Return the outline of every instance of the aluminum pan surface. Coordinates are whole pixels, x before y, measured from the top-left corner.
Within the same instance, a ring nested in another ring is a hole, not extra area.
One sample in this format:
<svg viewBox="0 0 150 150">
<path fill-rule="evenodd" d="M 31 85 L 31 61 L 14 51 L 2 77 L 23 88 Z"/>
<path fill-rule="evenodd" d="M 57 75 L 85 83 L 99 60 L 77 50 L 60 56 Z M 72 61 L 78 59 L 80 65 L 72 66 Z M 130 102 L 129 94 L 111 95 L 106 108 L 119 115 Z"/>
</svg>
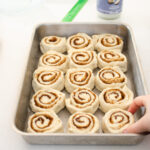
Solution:
<svg viewBox="0 0 150 150">
<path fill-rule="evenodd" d="M 137 52 L 131 30 L 128 26 L 120 24 L 93 24 L 89 23 L 81 24 L 80 23 L 76 24 L 72 23 L 71 24 L 64 23 L 60 24 L 44 24 L 37 27 L 34 34 L 27 66 L 24 81 L 22 88 L 16 113 L 14 125 L 16 131 L 22 135 L 28 143 L 39 144 L 135 144 L 143 139 L 143 135 L 133 134 L 108 134 L 104 133 L 100 130 L 98 134 L 91 135 L 87 134 L 86 135 L 72 134 L 63 133 L 57 134 L 33 134 L 25 132 L 28 116 L 32 113 L 29 107 L 29 101 L 33 93 L 31 82 L 32 80 L 32 76 L 33 72 L 37 67 L 38 60 L 41 55 L 39 48 L 39 43 L 42 38 L 47 35 L 52 35 L 65 36 L 67 37 L 73 34 L 80 32 L 84 32 L 90 35 L 104 33 L 111 33 L 116 34 L 120 36 L 124 39 L 125 44 L 123 52 L 127 57 L 129 62 L 128 65 L 128 69 L 127 76 L 129 80 L 128 87 L 133 91 L 135 96 L 147 94 L 147 90 L 145 85 L 142 71 L 138 57 Z M 69 116 L 69 112 L 64 108 L 58 115 L 63 122 L 66 129 L 66 123 Z M 103 114 L 99 109 L 95 115 L 101 120 Z M 136 119 L 140 118 L 142 114 L 140 110 L 136 115 L 135 114 Z M 98 94 L 100 93 L 98 90 L 94 89 L 94 92 Z M 68 98 L 68 93 L 64 91 Z"/>
</svg>

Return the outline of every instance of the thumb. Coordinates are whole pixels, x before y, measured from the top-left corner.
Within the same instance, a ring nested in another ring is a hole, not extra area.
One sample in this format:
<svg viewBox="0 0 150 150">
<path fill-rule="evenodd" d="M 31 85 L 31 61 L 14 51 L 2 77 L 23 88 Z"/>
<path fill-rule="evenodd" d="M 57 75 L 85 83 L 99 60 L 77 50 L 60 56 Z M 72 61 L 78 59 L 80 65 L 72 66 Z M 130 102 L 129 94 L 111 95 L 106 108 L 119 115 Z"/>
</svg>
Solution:
<svg viewBox="0 0 150 150">
<path fill-rule="evenodd" d="M 142 118 L 133 124 L 123 131 L 123 133 L 141 133 L 147 131 L 145 124 L 146 122 L 146 118 L 144 115 Z"/>
</svg>

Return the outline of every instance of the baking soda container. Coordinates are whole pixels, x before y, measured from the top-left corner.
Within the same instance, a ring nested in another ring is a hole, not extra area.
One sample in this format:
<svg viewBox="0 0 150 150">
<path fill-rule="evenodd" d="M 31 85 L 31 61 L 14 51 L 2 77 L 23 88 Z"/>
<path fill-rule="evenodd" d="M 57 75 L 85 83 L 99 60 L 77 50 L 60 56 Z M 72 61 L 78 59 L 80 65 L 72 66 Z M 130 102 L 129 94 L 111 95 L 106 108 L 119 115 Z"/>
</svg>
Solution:
<svg viewBox="0 0 150 150">
<path fill-rule="evenodd" d="M 114 19 L 119 17 L 121 13 L 122 9 L 122 6 L 123 0 L 97 0 L 97 9 L 100 16 L 101 17 L 105 19 Z"/>
</svg>

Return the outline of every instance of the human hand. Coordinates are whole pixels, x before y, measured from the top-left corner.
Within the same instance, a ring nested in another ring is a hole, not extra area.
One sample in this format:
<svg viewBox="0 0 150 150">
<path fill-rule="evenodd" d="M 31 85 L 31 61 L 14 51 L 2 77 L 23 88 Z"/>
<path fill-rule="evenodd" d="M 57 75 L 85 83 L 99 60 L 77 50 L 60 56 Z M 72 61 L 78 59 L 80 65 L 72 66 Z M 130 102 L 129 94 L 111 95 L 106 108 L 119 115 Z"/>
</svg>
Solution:
<svg viewBox="0 0 150 150">
<path fill-rule="evenodd" d="M 146 111 L 143 117 L 133 124 L 123 131 L 125 133 L 139 133 L 146 132 L 146 131 L 150 132 L 150 95 L 146 95 L 148 96 L 140 96 L 134 99 L 132 104 L 130 106 L 128 110 L 130 112 L 133 114 L 141 107 L 144 106 L 146 109 Z"/>
</svg>

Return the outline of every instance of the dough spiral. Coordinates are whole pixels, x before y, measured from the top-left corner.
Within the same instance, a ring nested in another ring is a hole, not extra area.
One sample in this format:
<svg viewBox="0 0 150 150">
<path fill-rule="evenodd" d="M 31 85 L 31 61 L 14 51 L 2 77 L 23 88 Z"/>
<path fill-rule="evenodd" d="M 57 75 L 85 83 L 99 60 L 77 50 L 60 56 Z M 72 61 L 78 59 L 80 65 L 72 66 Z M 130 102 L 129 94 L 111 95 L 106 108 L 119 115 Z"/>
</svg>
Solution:
<svg viewBox="0 0 150 150">
<path fill-rule="evenodd" d="M 103 132 L 108 133 L 122 133 L 124 129 L 125 129 L 130 126 L 130 125 L 134 123 L 134 119 L 133 115 L 129 112 L 121 109 L 119 108 L 115 108 L 117 109 L 112 109 L 105 114 L 102 120 L 102 128 Z"/>
<path fill-rule="evenodd" d="M 28 125 L 27 132 L 34 133 L 56 133 L 63 132 L 63 129 L 62 122 L 54 112 L 38 112 L 34 114 L 29 117 L 28 121 Z"/>
<path fill-rule="evenodd" d="M 93 40 L 95 47 L 95 49 L 100 52 L 100 51 L 105 50 L 112 50 L 116 51 L 121 52 L 123 48 L 123 40 L 118 35 L 112 34 L 101 34 L 99 35 L 93 35 L 92 38 L 93 36 Z"/>
<path fill-rule="evenodd" d="M 118 67 L 105 67 L 103 68 L 97 73 L 95 83 L 97 89 L 101 91 L 106 88 L 109 87 L 122 87 L 127 84 L 127 79 L 125 75 Z"/>
<path fill-rule="evenodd" d="M 73 35 L 68 38 L 67 41 L 67 48 L 68 52 L 78 50 L 84 50 L 89 51 L 94 50 L 94 47 L 93 42 L 91 37 L 84 33 L 80 33 Z"/>
<path fill-rule="evenodd" d="M 93 113 L 91 114 L 95 113 L 98 108 L 99 104 L 99 101 L 97 95 L 89 89 L 82 87 L 84 88 L 79 88 L 75 90 L 70 94 L 70 98 L 66 99 L 66 106 L 70 113 L 72 113 L 72 114 L 76 112 L 82 112 Z"/>
<path fill-rule="evenodd" d="M 66 39 L 65 37 L 51 36 L 47 36 L 43 38 L 40 43 L 40 48 L 42 53 L 45 53 L 49 51 L 56 51 L 62 53 L 63 53 L 67 50 L 66 45 Z"/>
<path fill-rule="evenodd" d="M 44 67 L 40 67 L 36 70 L 35 71 L 33 75 L 33 78 L 32 85 L 35 92 L 39 90 L 45 89 L 49 89 L 51 88 L 61 91 L 64 87 L 64 75 L 62 71 L 55 69 L 48 68 Z"/>
<path fill-rule="evenodd" d="M 97 118 L 97 117 L 90 113 L 76 112 L 78 113 L 73 113 L 75 114 L 71 115 L 68 121 L 68 132 L 71 133 L 75 133 L 88 134 L 97 133 L 100 127 L 100 124 L 98 119 Z"/>
<path fill-rule="evenodd" d="M 79 87 L 83 87 L 90 88 L 92 90 L 94 87 L 94 76 L 91 69 L 85 68 L 86 69 L 82 68 L 80 69 L 69 69 L 66 74 L 65 79 L 65 86 L 66 90 L 70 93 L 74 91 L 75 89 Z"/>
<path fill-rule="evenodd" d="M 95 52 L 93 51 L 88 51 L 80 50 L 78 51 L 74 51 L 69 54 L 69 58 L 70 68 L 90 68 L 92 70 L 96 68 L 97 68 L 97 57 Z"/>
<path fill-rule="evenodd" d="M 41 56 L 39 60 L 39 67 L 50 67 L 56 69 L 58 69 L 64 72 L 66 72 L 68 68 L 68 59 L 66 55 L 59 53 L 55 51 L 50 51 L 46 53 Z"/>
<path fill-rule="evenodd" d="M 119 87 L 113 88 L 107 88 L 102 91 L 99 96 L 100 105 L 100 109 L 104 112 L 106 112 L 110 110 L 110 109 L 119 108 L 124 109 L 126 110 L 130 105 L 133 101 L 133 93 L 130 89 L 125 86 L 122 88 L 117 88 Z"/>
<path fill-rule="evenodd" d="M 30 101 L 30 105 L 32 109 L 33 112 L 37 112 L 50 111 L 55 111 L 53 112 L 57 113 L 65 107 L 65 94 L 56 90 L 52 89 L 48 89 L 50 90 L 40 90 L 38 91 L 33 95 L 31 100 Z"/>
<path fill-rule="evenodd" d="M 98 58 L 98 67 L 101 68 L 108 66 L 114 67 L 112 66 L 117 66 L 124 72 L 128 71 L 127 70 L 127 60 L 126 56 L 121 53 L 111 50 L 105 50 L 101 51 L 98 55 L 97 60 Z"/>
</svg>

